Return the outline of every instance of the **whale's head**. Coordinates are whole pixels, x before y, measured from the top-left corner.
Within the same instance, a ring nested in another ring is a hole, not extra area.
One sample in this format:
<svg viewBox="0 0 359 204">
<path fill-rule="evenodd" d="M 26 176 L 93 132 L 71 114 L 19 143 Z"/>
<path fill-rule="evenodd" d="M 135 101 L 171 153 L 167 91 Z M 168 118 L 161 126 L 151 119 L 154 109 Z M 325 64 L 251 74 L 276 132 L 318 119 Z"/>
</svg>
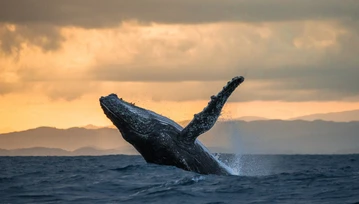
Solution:
<svg viewBox="0 0 359 204">
<path fill-rule="evenodd" d="M 169 131 L 180 132 L 183 128 L 179 125 L 173 121 L 152 111 L 141 108 L 132 103 L 127 102 L 115 94 L 111 94 L 100 98 L 100 104 L 105 114 L 119 130 L 125 140 L 132 144 L 138 144 L 138 142 L 143 141 L 150 139 L 155 139 L 152 137 L 157 137 L 153 133 L 158 133 L 162 131 Z"/>
</svg>

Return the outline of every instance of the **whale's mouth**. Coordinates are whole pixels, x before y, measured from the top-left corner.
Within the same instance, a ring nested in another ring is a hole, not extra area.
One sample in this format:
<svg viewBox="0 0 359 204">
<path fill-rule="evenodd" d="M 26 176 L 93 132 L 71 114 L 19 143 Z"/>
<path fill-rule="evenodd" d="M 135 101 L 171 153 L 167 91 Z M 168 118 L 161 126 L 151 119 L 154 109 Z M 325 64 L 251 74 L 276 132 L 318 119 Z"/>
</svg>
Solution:
<svg viewBox="0 0 359 204">
<path fill-rule="evenodd" d="M 115 113 L 110 110 L 111 109 L 107 107 L 104 103 L 100 102 L 101 107 L 103 110 L 106 116 L 114 117 L 115 118 L 120 120 L 120 119 Z"/>
<path fill-rule="evenodd" d="M 105 114 L 110 120 L 120 131 L 122 134 L 122 130 L 124 129 L 126 122 L 120 117 L 115 113 L 103 102 L 101 100 L 104 97 L 101 97 L 100 102 L 100 105 Z M 131 129 L 133 129 L 132 127 Z"/>
</svg>

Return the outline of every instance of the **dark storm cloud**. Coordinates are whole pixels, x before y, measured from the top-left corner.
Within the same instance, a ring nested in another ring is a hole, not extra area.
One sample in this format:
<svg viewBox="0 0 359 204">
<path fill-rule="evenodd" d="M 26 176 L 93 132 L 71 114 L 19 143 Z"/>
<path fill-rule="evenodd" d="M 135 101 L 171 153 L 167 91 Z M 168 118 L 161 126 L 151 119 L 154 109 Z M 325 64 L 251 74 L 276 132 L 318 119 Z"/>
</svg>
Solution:
<svg viewBox="0 0 359 204">
<path fill-rule="evenodd" d="M 0 0 L 0 22 L 20 24 L 27 24 L 37 23 L 64 26 L 76 26 L 88 28 L 107 27 L 117 25 L 123 21 L 135 19 L 141 22 L 178 23 L 190 24 L 226 21 L 260 22 L 298 20 L 331 19 L 358 19 L 359 15 L 359 1 L 351 0 L 294 0 L 290 1 L 286 0 L 228 0 L 224 1 L 218 0 L 150 0 L 143 1 L 137 0 L 105 0 L 103 1 L 93 0 Z"/>
</svg>

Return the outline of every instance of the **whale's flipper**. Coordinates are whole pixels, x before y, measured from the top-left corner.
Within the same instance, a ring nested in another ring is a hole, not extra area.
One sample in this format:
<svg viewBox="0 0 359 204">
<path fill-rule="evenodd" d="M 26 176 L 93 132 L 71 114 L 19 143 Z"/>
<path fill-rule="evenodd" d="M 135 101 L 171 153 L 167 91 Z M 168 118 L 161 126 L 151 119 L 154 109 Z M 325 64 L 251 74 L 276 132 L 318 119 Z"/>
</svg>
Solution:
<svg viewBox="0 0 359 204">
<path fill-rule="evenodd" d="M 207 106 L 203 110 L 201 113 L 195 114 L 192 120 L 181 132 L 180 138 L 190 143 L 194 142 L 198 136 L 212 128 L 217 120 L 225 103 L 229 97 L 236 88 L 240 84 L 244 81 L 244 77 L 240 76 L 241 77 L 235 77 L 230 81 L 223 88 L 216 96 L 212 96 Z"/>
</svg>

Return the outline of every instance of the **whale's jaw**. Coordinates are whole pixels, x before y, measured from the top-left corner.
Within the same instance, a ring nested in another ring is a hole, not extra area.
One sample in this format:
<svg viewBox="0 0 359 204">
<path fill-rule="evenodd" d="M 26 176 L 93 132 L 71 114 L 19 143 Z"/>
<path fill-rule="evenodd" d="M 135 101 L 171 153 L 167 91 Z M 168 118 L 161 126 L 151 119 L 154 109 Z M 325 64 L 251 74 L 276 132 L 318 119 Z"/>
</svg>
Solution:
<svg viewBox="0 0 359 204">
<path fill-rule="evenodd" d="M 151 119 L 146 111 L 139 108 L 130 103 L 127 102 L 119 98 L 115 94 L 111 94 L 107 96 L 100 98 L 100 104 L 105 114 L 119 130 L 124 138 L 128 141 L 134 140 L 134 135 L 139 136 L 144 136 L 148 135 L 151 131 L 151 123 L 152 123 Z"/>
<path fill-rule="evenodd" d="M 160 115 L 149 110 L 144 109 L 126 101 L 121 98 L 118 98 L 116 94 L 110 94 L 110 95 L 103 97 L 99 99 L 101 107 L 106 115 L 119 130 L 126 141 L 127 140 L 129 142 L 133 140 L 144 139 L 148 138 L 151 133 L 157 131 L 165 126 L 168 128 L 175 129 L 179 133 L 183 128 L 175 122 L 166 117 Z"/>
</svg>

